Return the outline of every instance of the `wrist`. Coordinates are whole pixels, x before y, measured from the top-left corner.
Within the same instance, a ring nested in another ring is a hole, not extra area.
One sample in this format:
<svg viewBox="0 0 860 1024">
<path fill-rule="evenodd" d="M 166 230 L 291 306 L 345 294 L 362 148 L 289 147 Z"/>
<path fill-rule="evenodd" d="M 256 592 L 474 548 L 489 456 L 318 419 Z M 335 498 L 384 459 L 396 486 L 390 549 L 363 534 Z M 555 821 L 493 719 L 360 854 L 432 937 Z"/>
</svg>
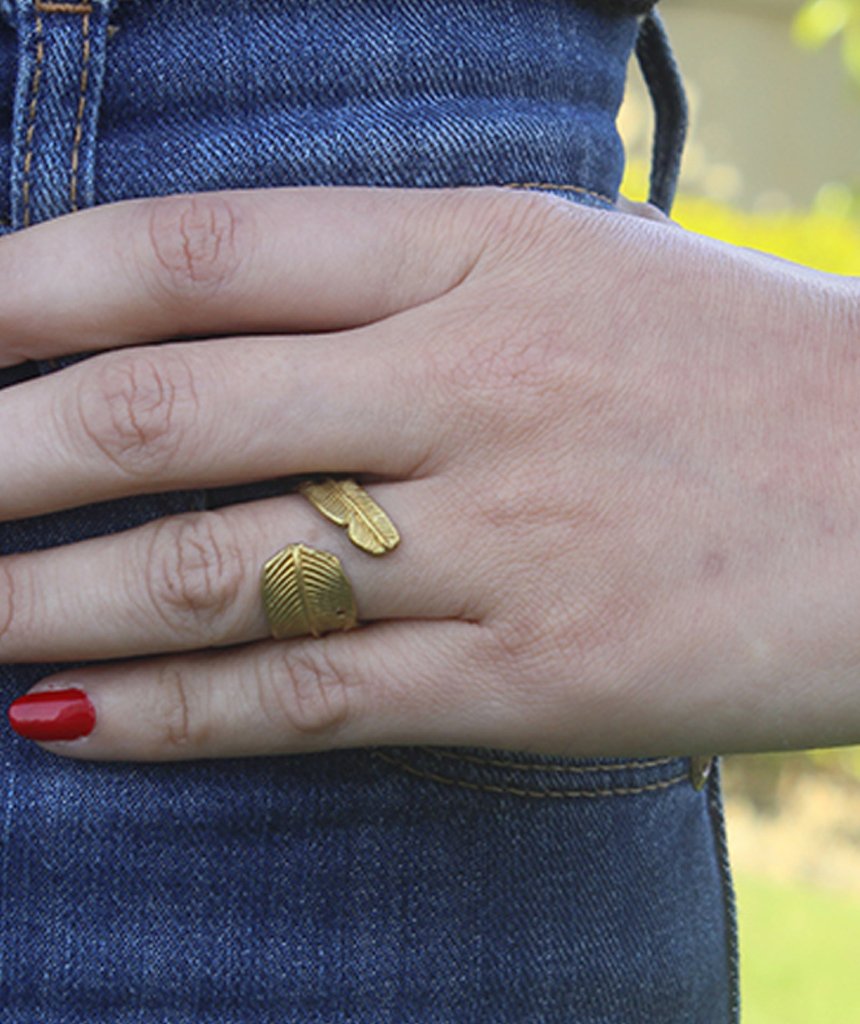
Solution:
<svg viewBox="0 0 860 1024">
<path fill-rule="evenodd" d="M 772 436 L 752 492 L 770 516 L 776 541 L 770 568 L 748 578 L 735 615 L 735 631 L 747 673 L 745 698 L 737 711 L 756 722 L 748 749 L 837 745 L 860 742 L 860 281 L 808 272 L 799 274 L 792 301 L 786 302 L 794 327 L 773 357 L 786 356 L 774 377 L 778 388 L 763 430 Z"/>
</svg>

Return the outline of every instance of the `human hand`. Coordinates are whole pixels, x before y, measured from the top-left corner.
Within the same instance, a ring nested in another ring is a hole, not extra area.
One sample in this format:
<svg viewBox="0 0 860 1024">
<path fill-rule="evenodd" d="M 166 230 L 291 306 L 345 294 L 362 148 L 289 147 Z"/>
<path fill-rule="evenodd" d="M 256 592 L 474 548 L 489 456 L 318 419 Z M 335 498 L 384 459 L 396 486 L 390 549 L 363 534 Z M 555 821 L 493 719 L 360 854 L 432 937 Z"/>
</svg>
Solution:
<svg viewBox="0 0 860 1024">
<path fill-rule="evenodd" d="M 582 755 L 691 753 L 856 741 L 860 736 L 856 672 L 860 652 L 857 285 L 700 238 L 658 222 L 580 207 L 547 196 L 492 190 L 425 191 L 302 189 L 181 196 L 95 208 L 26 230 L 0 242 L 5 289 L 0 334 L 2 364 L 96 349 L 114 350 L 0 394 L 0 518 L 9 520 L 119 496 L 311 473 L 358 474 L 404 534 L 401 546 L 381 560 L 366 556 L 297 494 L 176 517 L 120 534 L 0 559 L 0 661 L 120 660 L 58 673 L 35 689 L 85 692 L 96 726 L 81 739 L 44 744 L 59 755 L 103 759 L 171 759 L 294 752 L 389 743 L 473 744 Z M 272 641 L 260 601 L 259 568 L 280 547 L 298 541 L 338 554 L 357 595 L 362 628 L 317 639 Z"/>
</svg>

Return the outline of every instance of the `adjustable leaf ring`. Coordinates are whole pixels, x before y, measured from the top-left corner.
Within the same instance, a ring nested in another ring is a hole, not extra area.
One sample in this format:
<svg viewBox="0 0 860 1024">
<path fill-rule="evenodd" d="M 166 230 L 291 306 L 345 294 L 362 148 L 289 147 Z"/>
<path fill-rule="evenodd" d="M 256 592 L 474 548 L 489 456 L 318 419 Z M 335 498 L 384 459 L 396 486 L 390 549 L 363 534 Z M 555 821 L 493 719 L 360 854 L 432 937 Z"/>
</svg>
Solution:
<svg viewBox="0 0 860 1024">
<path fill-rule="evenodd" d="M 352 588 L 339 560 L 334 554 L 314 549 L 301 544 L 290 544 L 266 561 L 262 573 L 262 589 L 263 603 L 272 635 L 276 640 L 309 635 L 319 637 L 330 631 L 354 629 L 358 622 L 357 610 Z"/>
<path fill-rule="evenodd" d="M 357 607 L 351 585 L 337 556 L 300 544 L 290 544 L 267 560 L 263 567 L 261 585 L 263 605 L 272 636 L 279 639 L 307 636 L 319 637 L 332 631 L 353 629 L 358 623 Z M 379 556 L 393 550 L 400 541 L 399 533 L 389 517 L 355 480 L 326 478 L 320 481 L 307 481 L 298 490 L 325 517 L 346 529 L 351 542 L 365 552 Z"/>
<path fill-rule="evenodd" d="M 400 536 L 392 521 L 384 511 L 358 483 L 351 479 L 327 479 L 303 483 L 298 490 L 323 515 L 336 524 L 346 528 L 351 542 L 360 549 L 372 555 L 381 556 L 394 549 L 400 543 Z"/>
</svg>

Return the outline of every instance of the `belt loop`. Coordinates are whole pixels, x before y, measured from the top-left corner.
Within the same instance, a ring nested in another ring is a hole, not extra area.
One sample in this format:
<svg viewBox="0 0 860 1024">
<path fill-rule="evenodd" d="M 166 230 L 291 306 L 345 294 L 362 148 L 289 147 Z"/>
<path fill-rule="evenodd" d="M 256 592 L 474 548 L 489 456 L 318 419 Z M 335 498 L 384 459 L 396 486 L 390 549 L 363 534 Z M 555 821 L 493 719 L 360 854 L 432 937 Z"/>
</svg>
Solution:
<svg viewBox="0 0 860 1024">
<path fill-rule="evenodd" d="M 16 0 L 18 43 L 18 69 L 12 127 L 11 192 L 12 227 L 22 228 L 93 204 L 97 118 L 106 57 L 106 31 L 109 16 L 116 0 Z"/>
<path fill-rule="evenodd" d="M 677 185 L 688 120 L 687 102 L 681 76 L 660 17 L 653 10 L 641 21 L 636 42 L 636 55 L 653 104 L 655 119 L 655 125 L 650 182 L 649 202 L 669 215 Z"/>
</svg>

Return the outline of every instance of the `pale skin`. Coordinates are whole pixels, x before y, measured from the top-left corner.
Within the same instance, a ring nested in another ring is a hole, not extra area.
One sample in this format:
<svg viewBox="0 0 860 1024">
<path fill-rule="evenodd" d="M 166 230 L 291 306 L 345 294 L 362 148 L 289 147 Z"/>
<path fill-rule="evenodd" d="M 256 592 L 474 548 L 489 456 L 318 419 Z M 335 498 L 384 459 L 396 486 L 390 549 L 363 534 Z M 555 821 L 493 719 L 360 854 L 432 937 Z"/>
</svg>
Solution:
<svg viewBox="0 0 860 1024">
<path fill-rule="evenodd" d="M 9 236 L 1 241 L 0 365 L 98 349 L 91 359 L 0 393 L 0 519 L 12 520 L 121 496 L 322 472 L 357 475 L 398 524 L 404 541 L 385 558 L 370 558 L 297 494 L 187 515 L 65 547 L 0 557 L 0 662 L 110 660 L 109 664 L 60 672 L 34 689 L 81 688 L 97 712 L 95 729 L 85 738 L 42 744 L 55 754 L 84 759 L 159 760 L 286 753 L 391 743 L 468 744 L 574 755 L 691 754 L 860 742 L 860 284 L 689 234 L 657 219 L 587 209 L 544 195 L 495 190 L 284 189 L 137 200 L 77 213 Z M 362 626 L 320 639 L 271 641 L 259 598 L 259 568 L 279 547 L 299 541 L 337 554 L 354 585 Z"/>
</svg>

